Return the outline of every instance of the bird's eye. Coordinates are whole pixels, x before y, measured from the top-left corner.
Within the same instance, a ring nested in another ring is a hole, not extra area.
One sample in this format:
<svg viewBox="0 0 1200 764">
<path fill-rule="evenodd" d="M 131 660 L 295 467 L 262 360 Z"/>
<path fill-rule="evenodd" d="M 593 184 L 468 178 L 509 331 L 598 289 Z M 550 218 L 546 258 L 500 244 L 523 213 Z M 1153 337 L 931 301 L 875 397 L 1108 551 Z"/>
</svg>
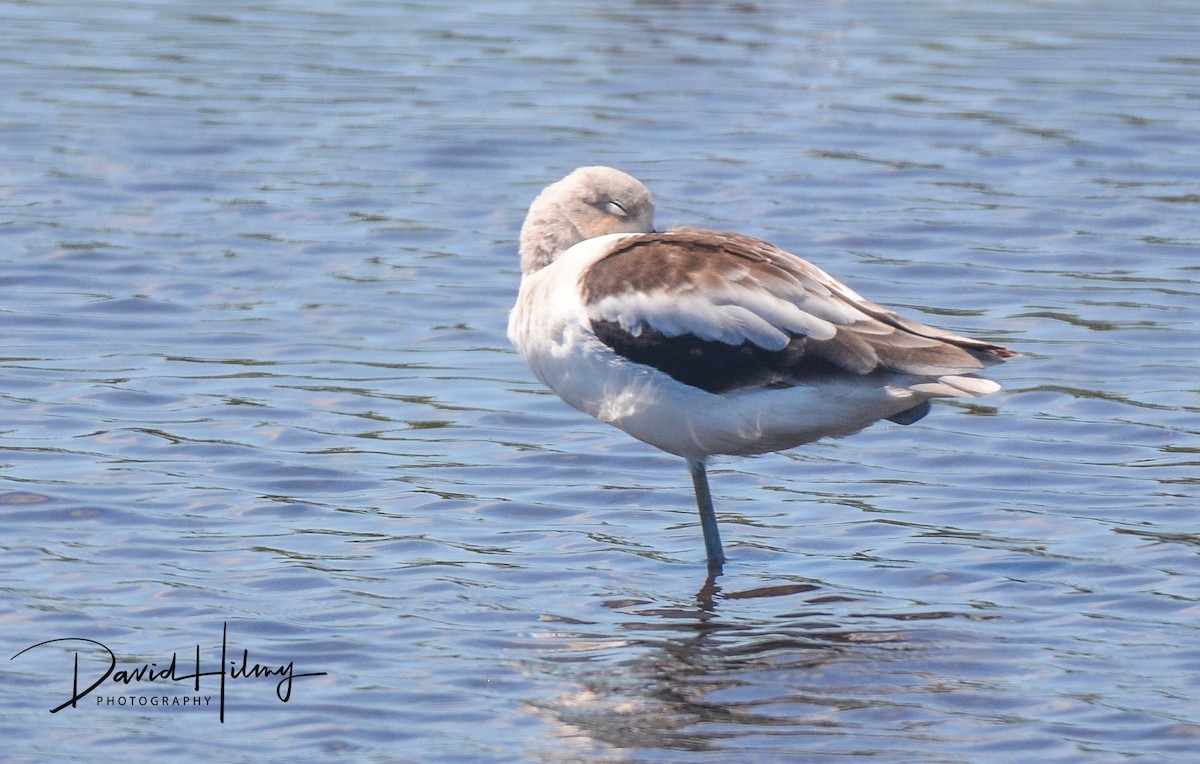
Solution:
<svg viewBox="0 0 1200 764">
<path fill-rule="evenodd" d="M 622 203 L 616 200 L 608 200 L 605 205 L 605 208 L 611 213 L 619 217 L 628 217 L 628 211 Z"/>
</svg>

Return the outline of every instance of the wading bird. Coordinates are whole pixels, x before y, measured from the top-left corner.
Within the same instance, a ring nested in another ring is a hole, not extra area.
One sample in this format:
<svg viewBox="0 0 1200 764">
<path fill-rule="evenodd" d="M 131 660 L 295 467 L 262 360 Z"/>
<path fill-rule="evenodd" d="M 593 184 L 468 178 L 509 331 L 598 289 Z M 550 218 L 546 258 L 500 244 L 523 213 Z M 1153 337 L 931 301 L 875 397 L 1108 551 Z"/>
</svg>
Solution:
<svg viewBox="0 0 1200 764">
<path fill-rule="evenodd" d="M 869 301 L 812 264 L 765 241 L 739 234 L 687 227 L 655 232 L 653 197 L 641 182 L 617 169 L 584 166 L 543 190 L 531 205 L 520 234 L 521 285 L 507 333 L 538 378 L 568 404 L 651 445 L 687 460 L 693 480 L 710 574 L 718 575 L 725 560 L 704 464 L 711 455 L 750 455 L 784 450 L 825 437 L 849 435 L 882 418 L 909 425 L 927 414 L 933 397 L 977 397 L 999 390 L 999 384 L 970 374 L 1016 354 L 1004 347 L 955 335 L 902 317 Z"/>
</svg>

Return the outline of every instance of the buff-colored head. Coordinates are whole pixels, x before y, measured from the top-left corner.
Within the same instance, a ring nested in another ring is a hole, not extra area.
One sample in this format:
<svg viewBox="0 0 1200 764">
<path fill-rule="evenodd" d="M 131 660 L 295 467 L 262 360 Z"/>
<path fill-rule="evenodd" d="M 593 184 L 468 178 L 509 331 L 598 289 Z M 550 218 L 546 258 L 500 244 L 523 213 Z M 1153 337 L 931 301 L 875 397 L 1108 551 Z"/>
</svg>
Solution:
<svg viewBox="0 0 1200 764">
<path fill-rule="evenodd" d="M 606 234 L 653 232 L 654 203 L 651 195 L 642 183 L 626 173 L 604 166 L 579 167 L 563 179 L 547 187 L 532 203 L 521 230 L 520 247 L 522 273 L 527 275 L 549 264 L 560 254 L 579 242 Z"/>
</svg>

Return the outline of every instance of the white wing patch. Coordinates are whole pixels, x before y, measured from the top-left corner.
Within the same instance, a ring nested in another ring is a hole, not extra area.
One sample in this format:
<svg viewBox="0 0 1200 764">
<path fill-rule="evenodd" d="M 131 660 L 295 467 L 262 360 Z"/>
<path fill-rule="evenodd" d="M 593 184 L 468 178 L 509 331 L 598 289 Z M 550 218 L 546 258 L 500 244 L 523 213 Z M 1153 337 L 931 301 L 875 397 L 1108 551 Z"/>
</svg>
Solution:
<svg viewBox="0 0 1200 764">
<path fill-rule="evenodd" d="M 669 338 L 685 335 L 692 335 L 704 340 L 736 345 L 749 341 L 765 350 L 778 351 L 786 347 L 793 335 L 802 335 L 821 340 L 833 338 L 837 330 L 834 322 L 810 313 L 796 304 L 763 290 L 733 284 L 717 293 L 705 293 L 689 285 L 682 291 L 659 290 L 649 293 L 632 290 L 604 297 L 589 308 L 589 318 L 615 322 L 633 336 L 638 336 L 648 326 Z M 805 302 L 815 302 L 813 295 L 806 295 Z M 837 315 L 835 320 L 849 317 Z M 834 314 L 845 311 L 829 310 Z"/>
</svg>

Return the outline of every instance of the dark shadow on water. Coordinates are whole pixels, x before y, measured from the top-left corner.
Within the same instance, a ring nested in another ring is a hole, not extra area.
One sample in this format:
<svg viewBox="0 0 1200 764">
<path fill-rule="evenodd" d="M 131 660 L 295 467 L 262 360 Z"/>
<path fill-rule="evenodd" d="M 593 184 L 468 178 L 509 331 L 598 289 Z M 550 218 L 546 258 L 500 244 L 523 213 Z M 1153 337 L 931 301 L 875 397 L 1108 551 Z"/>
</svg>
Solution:
<svg viewBox="0 0 1200 764">
<path fill-rule="evenodd" d="M 603 750 L 623 761 L 617 751 L 723 752 L 727 754 L 785 755 L 803 739 L 819 736 L 823 750 L 833 755 L 843 746 L 858 754 L 888 750 L 887 736 L 930 721 L 911 694 L 939 691 L 907 665 L 912 654 L 926 653 L 933 638 L 927 622 L 947 618 L 976 617 L 944 612 L 916 612 L 863 615 L 873 609 L 860 598 L 828 593 L 818 584 L 792 583 L 726 592 L 711 577 L 696 595 L 694 607 L 618 606 L 632 618 L 621 623 L 619 635 L 598 635 L 594 629 L 574 634 L 558 633 L 567 648 L 529 667 L 573 687 L 556 697 L 528 703 L 534 714 L 556 727 L 565 745 L 585 749 L 591 757 Z M 765 605 L 783 604 L 787 612 L 776 615 L 739 618 L 739 603 L 745 600 L 773 600 L 750 609 L 761 614 Z M 923 622 L 919 631 L 896 627 L 906 621 Z"/>
</svg>

